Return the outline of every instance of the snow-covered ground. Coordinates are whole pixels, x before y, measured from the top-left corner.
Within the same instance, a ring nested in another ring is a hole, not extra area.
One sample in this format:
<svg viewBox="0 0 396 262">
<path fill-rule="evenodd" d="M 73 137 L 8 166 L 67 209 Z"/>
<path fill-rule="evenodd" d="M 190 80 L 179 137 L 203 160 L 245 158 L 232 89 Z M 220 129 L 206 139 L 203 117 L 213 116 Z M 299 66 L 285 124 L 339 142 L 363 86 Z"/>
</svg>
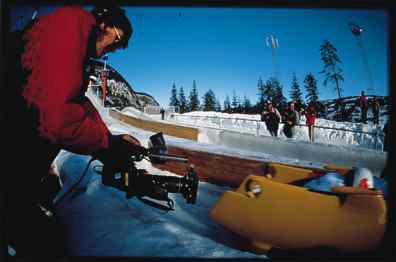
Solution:
<svg viewBox="0 0 396 262">
<path fill-rule="evenodd" d="M 382 130 L 385 120 L 381 121 L 383 124 L 379 125 L 345 122 L 339 122 L 318 118 L 315 124 L 315 143 L 322 144 L 355 147 L 378 150 L 381 151 L 383 147 L 383 134 Z M 196 126 L 217 128 L 262 136 L 271 136 L 266 128 L 265 123 L 260 121 L 260 115 L 232 114 L 216 112 L 205 112 L 200 111 L 196 112 L 191 112 L 183 114 L 175 114 L 167 119 Z M 302 115 L 299 123 L 301 126 L 296 126 L 296 133 L 292 140 L 303 141 L 309 141 L 308 129 L 305 125 L 305 116 Z M 279 138 L 286 138 L 282 131 L 283 126 L 282 122 L 279 127 Z"/>
<path fill-rule="evenodd" d="M 209 214 L 210 208 L 228 187 L 220 187 L 200 181 L 197 204 L 193 205 L 187 204 L 180 194 L 169 194 L 175 204 L 175 211 L 166 212 L 146 205 L 136 198 L 126 199 L 125 193 L 111 187 L 102 186 L 101 176 L 95 172 L 102 163 L 95 161 L 84 178 L 72 194 L 59 203 L 57 209 L 60 219 L 67 227 L 69 248 L 72 256 L 110 256 L 197 257 L 215 258 L 222 257 L 242 257 L 246 258 L 263 257 L 242 249 L 242 239 L 234 234 L 227 231 L 210 219 Z M 80 178 L 89 158 L 85 156 L 80 156 L 63 151 L 58 157 L 57 161 L 64 184 L 60 197 Z M 139 168 L 145 167 L 151 174 L 166 175 L 173 175 L 173 174 L 155 169 L 144 161 L 139 164 Z"/>
<path fill-rule="evenodd" d="M 66 151 L 61 151 L 55 161 L 63 183 L 63 188 L 55 200 L 57 213 L 62 223 L 66 225 L 70 255 L 77 256 L 130 256 L 170 257 L 233 258 L 237 257 L 246 258 L 265 258 L 265 255 L 258 255 L 243 249 L 243 239 L 218 225 L 210 219 L 209 213 L 216 200 L 230 187 L 221 187 L 204 182 L 200 182 L 196 205 L 187 204 L 184 198 L 179 194 L 169 194 L 175 204 L 175 211 L 168 212 L 154 208 L 145 204 L 136 198 L 127 199 L 124 192 L 114 188 L 102 185 L 99 171 L 103 165 L 97 160 L 91 163 L 86 173 L 71 193 L 64 197 L 66 192 L 79 181 L 91 158 L 87 156 L 74 154 Z M 148 141 L 153 132 L 146 131 L 129 126 L 110 117 L 107 108 L 103 108 L 95 97 L 90 96 L 91 100 L 98 109 L 104 120 L 113 134 L 129 133 L 139 139 L 144 146 L 148 146 Z M 146 169 L 150 174 L 158 175 L 177 176 L 171 173 L 154 168 L 149 161 L 143 160 L 136 164 L 137 168 Z M 191 143 L 191 141 L 164 136 L 167 142 L 180 143 Z M 139 118 L 139 112 L 129 109 Z"/>
<path fill-rule="evenodd" d="M 296 126 L 296 135 L 292 138 L 286 138 L 282 132 L 283 124 L 279 127 L 279 138 L 271 137 L 259 115 L 230 114 L 215 112 L 189 112 L 191 113 L 167 115 L 164 121 L 199 128 L 198 143 L 182 142 L 185 146 L 201 151 L 216 152 L 276 162 L 292 163 L 302 165 L 318 165 L 333 164 L 348 167 L 356 166 L 369 168 L 376 175 L 380 175 L 386 163 L 387 153 L 382 152 L 383 144 L 383 125 L 378 125 L 343 122 L 338 122 L 319 118 L 316 123 L 315 134 L 315 143 L 310 143 L 308 137 L 308 129 L 304 124 L 306 119 L 303 115 L 300 120 L 300 126 Z M 137 114 L 130 108 L 124 108 L 121 113 L 139 118 L 141 113 Z M 145 115 L 145 119 L 160 120 L 160 115 Z M 174 144 L 174 139 L 169 137 L 169 144 Z"/>
<path fill-rule="evenodd" d="M 266 258 L 266 255 L 258 255 L 243 249 L 244 240 L 213 222 L 209 216 L 209 212 L 222 193 L 230 188 L 215 185 L 200 181 L 196 205 L 187 204 L 180 194 L 169 194 L 175 203 L 175 211 L 166 212 L 146 205 L 136 198 L 126 199 L 125 193 L 111 187 L 102 186 L 101 176 L 98 172 L 102 166 L 98 160 L 91 163 L 87 172 L 72 193 L 63 198 L 64 194 L 80 179 L 90 160 L 89 156 L 76 155 L 62 150 L 56 160 L 63 184 L 62 190 L 56 198 L 57 212 L 61 220 L 66 226 L 70 255 L 85 256 L 143 256 L 158 257 L 245 258 Z M 281 156 L 254 150 L 242 149 L 219 143 L 210 143 L 213 139 L 204 139 L 210 135 L 212 129 L 200 129 L 201 142 L 197 142 L 166 136 L 165 139 L 168 145 L 184 146 L 192 149 L 256 159 L 297 164 L 309 166 L 320 166 L 324 163 L 285 156 Z M 99 111 L 112 133 L 116 134 L 127 133 L 139 139 L 143 145 L 147 146 L 149 138 L 153 133 L 135 128 L 110 117 L 108 113 L 108 108 L 101 107 L 99 100 L 88 92 L 89 96 Z M 175 174 L 154 168 L 146 159 L 137 163 L 137 167 L 146 169 L 150 174 L 175 176 Z M 302 129 L 293 142 L 282 137 L 278 139 L 292 143 L 299 144 L 303 147 L 309 147 L 310 143 L 303 141 L 304 134 Z M 127 109 L 122 112 L 146 119 L 155 119 L 159 116 L 153 117 L 131 109 Z M 237 130 L 241 131 L 250 130 L 239 125 L 242 120 L 233 120 L 231 116 L 227 126 L 231 127 L 235 125 Z M 273 139 L 265 135 L 263 127 L 260 131 L 260 138 Z M 380 151 L 361 149 L 379 154 L 385 154 Z M 357 140 L 353 140 L 352 147 L 358 144 Z M 321 141 L 321 136 L 318 132 L 317 142 Z M 319 146 L 324 148 L 329 145 L 324 143 Z M 322 141 L 326 140 L 331 135 L 327 135 Z M 221 142 L 221 136 L 216 138 Z M 340 144 L 339 148 L 346 147 Z M 236 116 L 241 118 L 247 116 Z"/>
</svg>

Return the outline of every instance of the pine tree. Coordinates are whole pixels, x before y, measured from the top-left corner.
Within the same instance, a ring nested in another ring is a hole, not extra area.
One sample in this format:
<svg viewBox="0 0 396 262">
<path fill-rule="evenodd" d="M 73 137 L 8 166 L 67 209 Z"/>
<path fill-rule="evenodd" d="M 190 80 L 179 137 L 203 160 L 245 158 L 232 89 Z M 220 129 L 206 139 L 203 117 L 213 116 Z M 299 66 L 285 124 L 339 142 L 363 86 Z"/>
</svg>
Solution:
<svg viewBox="0 0 396 262">
<path fill-rule="evenodd" d="M 204 94 L 203 99 L 203 111 L 215 111 L 216 109 L 216 98 L 214 92 L 210 89 Z"/>
<path fill-rule="evenodd" d="M 318 95 L 317 82 L 313 74 L 312 73 L 308 73 L 310 74 L 306 75 L 304 82 L 306 93 L 307 93 L 306 98 L 308 103 L 316 103 L 319 99 Z"/>
<path fill-rule="evenodd" d="M 267 85 L 270 85 L 274 93 L 273 96 L 272 102 L 278 109 L 282 111 L 283 109 L 287 107 L 287 100 L 285 96 L 284 98 L 283 92 L 283 88 L 279 81 L 275 78 L 271 77 L 269 81 L 267 81 Z"/>
<path fill-rule="evenodd" d="M 170 101 L 169 105 L 172 106 L 176 107 L 176 111 L 180 105 L 177 95 L 177 91 L 175 83 L 174 82 L 172 86 L 171 93 Z"/>
<path fill-rule="evenodd" d="M 301 92 L 299 84 L 296 76 L 294 72 L 293 74 L 292 85 L 291 84 L 290 98 L 297 103 L 302 104 L 303 102 L 302 96 L 302 92 Z"/>
<path fill-rule="evenodd" d="M 200 102 L 198 97 L 198 93 L 195 80 L 193 80 L 193 86 L 189 96 L 189 102 L 188 106 L 190 111 L 198 111 L 200 107 Z"/>
<path fill-rule="evenodd" d="M 259 98 L 257 104 L 260 108 L 263 107 L 265 102 L 266 102 L 267 98 L 267 96 L 265 90 L 265 86 L 261 78 L 261 76 L 258 81 L 257 88 L 258 86 L 258 94 Z"/>
<path fill-rule="evenodd" d="M 245 94 L 243 101 L 243 111 L 246 113 L 250 111 L 251 107 L 251 103 L 248 97 Z"/>
<path fill-rule="evenodd" d="M 323 83 L 326 87 L 329 81 L 335 83 L 335 89 L 338 93 L 338 97 L 341 98 L 342 89 L 340 85 L 340 82 L 344 81 L 344 78 L 342 74 L 342 70 L 338 67 L 337 63 L 341 63 L 341 61 L 338 56 L 337 53 L 337 49 L 327 40 L 326 39 L 322 45 L 321 44 L 320 50 L 321 58 L 324 63 L 324 68 L 320 73 L 324 74 L 325 75 L 325 79 Z"/>
<path fill-rule="evenodd" d="M 187 100 L 185 96 L 183 87 L 181 86 L 179 90 L 179 97 L 178 97 L 180 109 L 179 111 L 180 113 L 184 113 L 188 111 L 188 107 Z"/>
<path fill-rule="evenodd" d="M 229 112 L 231 108 L 231 104 L 230 99 L 228 94 L 227 94 L 225 99 L 224 102 L 224 112 Z"/>
<path fill-rule="evenodd" d="M 216 100 L 215 109 L 216 112 L 221 112 L 222 111 L 220 102 L 217 98 Z"/>
<path fill-rule="evenodd" d="M 275 78 L 272 77 L 268 80 L 267 80 L 263 87 L 264 89 L 264 101 L 273 101 L 275 94 L 275 88 L 274 83 L 277 81 L 279 81 Z"/>
<path fill-rule="evenodd" d="M 232 102 L 231 106 L 232 104 L 232 110 L 233 112 L 237 112 L 240 104 L 239 98 L 236 94 L 235 90 L 233 90 L 233 95 Z"/>
</svg>

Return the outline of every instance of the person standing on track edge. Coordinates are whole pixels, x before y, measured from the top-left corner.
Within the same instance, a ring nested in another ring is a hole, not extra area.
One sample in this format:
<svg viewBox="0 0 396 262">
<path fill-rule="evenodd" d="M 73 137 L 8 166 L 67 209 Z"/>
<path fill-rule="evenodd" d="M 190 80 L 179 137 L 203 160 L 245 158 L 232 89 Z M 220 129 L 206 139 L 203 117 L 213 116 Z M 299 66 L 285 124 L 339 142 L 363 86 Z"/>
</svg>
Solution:
<svg viewBox="0 0 396 262">
<path fill-rule="evenodd" d="M 294 102 L 292 101 L 288 103 L 288 107 L 286 111 L 284 112 L 283 116 L 283 120 L 284 124 L 283 131 L 286 137 L 291 138 L 295 135 L 295 127 L 297 124 L 299 120 L 299 116 L 298 112 L 294 109 Z"/>
<path fill-rule="evenodd" d="M 361 109 L 361 122 L 367 124 L 367 118 L 368 104 L 368 100 L 366 96 L 365 95 L 364 91 L 361 91 L 361 96 L 359 96 L 358 101 L 358 103 Z"/>
<path fill-rule="evenodd" d="M 109 52 L 113 52 L 120 48 L 126 48 L 132 33 L 132 26 L 123 9 L 116 6 L 96 7 L 90 12 L 78 6 L 59 7 L 53 12 L 35 19 L 17 36 L 8 38 L 6 45 L 6 58 L 9 66 L 6 71 L 7 95 L 9 101 L 6 108 L 7 140 L 12 142 L 5 149 L 7 174 L 2 177 L 7 177 L 5 188 L 5 231 L 6 243 L 16 251 L 16 257 L 50 258 L 55 259 L 67 256 L 66 236 L 64 229 L 58 221 L 55 208 L 50 204 L 60 188 L 56 188 L 58 178 L 48 175 L 51 164 L 61 148 L 76 153 L 90 155 L 106 163 L 120 163 L 130 156 L 141 143 L 130 135 L 112 135 L 94 107 L 85 95 L 89 77 L 84 75 L 84 68 L 89 58 L 98 58 Z M 54 212 L 53 216 L 44 215 L 43 208 Z"/>
<path fill-rule="evenodd" d="M 315 122 L 317 115 L 314 103 L 310 103 L 305 113 L 306 119 L 306 124 L 308 128 L 308 131 L 310 142 L 314 142 L 314 128 Z"/>
<path fill-rule="evenodd" d="M 263 111 L 262 116 L 262 121 L 264 121 L 269 132 L 271 136 L 273 136 L 277 137 L 278 135 L 279 121 L 280 123 L 281 117 L 281 116 L 279 112 L 272 104 L 273 103 L 269 101 L 267 104 L 267 107 L 265 111 Z"/>
</svg>

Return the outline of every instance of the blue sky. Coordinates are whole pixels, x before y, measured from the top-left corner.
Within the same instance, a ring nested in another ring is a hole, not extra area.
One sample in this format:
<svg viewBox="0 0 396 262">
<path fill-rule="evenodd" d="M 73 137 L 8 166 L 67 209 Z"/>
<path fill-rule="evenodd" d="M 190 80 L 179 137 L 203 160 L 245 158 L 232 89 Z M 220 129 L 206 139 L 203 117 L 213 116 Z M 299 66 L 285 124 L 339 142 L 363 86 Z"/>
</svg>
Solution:
<svg viewBox="0 0 396 262">
<path fill-rule="evenodd" d="M 373 78 L 374 87 L 376 95 L 387 95 L 389 82 L 388 39 L 388 16 L 385 10 L 349 9 L 229 8 L 143 7 L 125 7 L 127 14 L 133 24 L 134 34 L 127 49 L 118 51 L 109 55 L 109 64 L 118 70 L 136 91 L 149 93 L 162 105 L 168 105 L 171 87 L 174 82 L 178 89 L 182 86 L 187 96 L 196 80 L 199 96 L 202 97 L 207 90 L 212 89 L 222 105 L 227 93 L 231 98 L 234 92 L 242 99 L 245 95 L 255 104 L 258 98 L 257 82 L 260 77 L 265 81 L 273 75 L 272 51 L 265 43 L 266 36 L 273 35 L 279 39 L 279 47 L 275 51 L 278 74 L 283 88 L 284 94 L 288 99 L 293 74 L 294 72 L 304 93 L 303 80 L 310 71 L 317 78 L 320 99 L 328 99 L 337 97 L 333 85 L 323 86 L 323 76 L 319 73 L 323 68 L 319 50 L 324 40 L 328 40 L 337 48 L 337 52 L 342 62 L 340 66 L 344 73 L 343 96 L 359 95 L 369 84 L 367 73 L 357 41 L 349 30 L 348 23 L 353 22 L 364 28 L 362 38 L 369 65 Z M 40 13 L 45 13 L 47 9 L 41 9 Z"/>
</svg>

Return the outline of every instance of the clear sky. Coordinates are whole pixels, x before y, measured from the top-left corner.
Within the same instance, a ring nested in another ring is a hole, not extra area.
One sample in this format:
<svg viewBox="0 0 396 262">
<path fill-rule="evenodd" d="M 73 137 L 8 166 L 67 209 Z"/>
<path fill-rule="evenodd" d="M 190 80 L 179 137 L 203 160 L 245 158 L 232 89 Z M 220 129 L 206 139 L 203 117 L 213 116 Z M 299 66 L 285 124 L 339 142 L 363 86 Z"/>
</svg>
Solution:
<svg viewBox="0 0 396 262">
<path fill-rule="evenodd" d="M 242 99 L 245 95 L 255 104 L 258 99 L 257 83 L 260 77 L 265 81 L 273 75 L 274 69 L 271 49 L 266 46 L 266 36 L 273 35 L 279 40 L 279 46 L 275 51 L 275 56 L 278 74 L 285 95 L 288 99 L 293 73 L 295 73 L 304 94 L 303 81 L 306 75 L 311 72 L 317 78 L 320 99 L 328 99 L 337 97 L 333 84 L 323 85 L 323 75 L 319 73 L 323 68 L 323 63 L 320 57 L 320 45 L 327 39 L 337 48 L 338 55 L 342 62 L 339 66 L 343 71 L 345 80 L 342 84 L 344 91 L 343 96 L 359 95 L 370 83 L 363 60 L 362 50 L 358 46 L 358 42 L 348 27 L 349 22 L 355 23 L 363 28 L 362 39 L 373 79 L 374 88 L 376 95 L 388 95 L 389 62 L 388 15 L 385 10 L 363 9 L 317 9 L 263 8 L 211 8 L 199 7 L 195 8 L 179 7 L 140 7 L 124 6 L 135 30 L 128 48 L 109 55 L 109 62 L 130 84 L 136 91 L 149 93 L 162 105 L 168 105 L 171 92 L 171 87 L 174 82 L 178 89 L 182 86 L 187 97 L 192 87 L 193 80 L 196 81 L 200 99 L 211 88 L 222 105 L 227 93 L 232 99 L 233 91 Z M 39 12 L 45 13 L 45 8 Z"/>
</svg>

